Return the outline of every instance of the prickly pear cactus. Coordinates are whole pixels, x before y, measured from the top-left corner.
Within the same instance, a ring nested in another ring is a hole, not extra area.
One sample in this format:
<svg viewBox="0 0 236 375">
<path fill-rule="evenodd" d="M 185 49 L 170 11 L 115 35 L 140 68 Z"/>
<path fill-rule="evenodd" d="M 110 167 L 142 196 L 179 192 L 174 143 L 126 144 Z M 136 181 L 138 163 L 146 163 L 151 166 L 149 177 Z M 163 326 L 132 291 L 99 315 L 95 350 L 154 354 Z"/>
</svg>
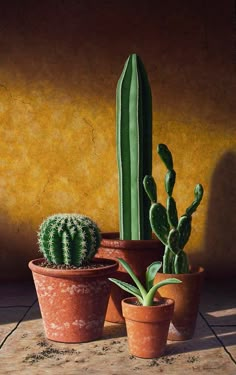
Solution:
<svg viewBox="0 0 236 375">
<path fill-rule="evenodd" d="M 201 184 L 197 184 L 194 190 L 194 200 L 190 206 L 186 210 L 185 214 L 178 219 L 178 214 L 175 200 L 172 196 L 176 178 L 176 174 L 173 168 L 173 160 L 172 155 L 167 146 L 163 144 L 158 144 L 157 152 L 167 168 L 167 172 L 165 178 L 165 188 L 167 195 L 166 209 L 161 203 L 157 201 L 157 193 L 156 184 L 152 176 L 149 175 L 145 176 L 143 183 L 146 192 L 151 202 L 151 206 L 149 216 L 152 229 L 156 235 L 165 246 L 165 251 L 163 259 L 163 273 L 169 273 L 176 274 L 189 272 L 189 265 L 187 256 L 184 250 L 183 250 L 190 237 L 191 231 L 192 214 L 195 212 L 201 201 L 203 196 L 203 188 Z"/>
<path fill-rule="evenodd" d="M 82 266 L 91 260 L 94 256 L 100 244 L 100 232 L 96 224 L 89 218 L 85 216 L 77 214 L 56 214 L 45 219 L 41 225 L 38 234 L 39 249 L 43 256 L 49 263 Z"/>
<path fill-rule="evenodd" d="M 143 189 L 143 177 L 152 173 L 152 105 L 151 90 L 143 63 L 137 54 L 131 54 L 127 60 L 117 85 L 116 99 L 117 135 L 117 155 L 119 178 L 119 203 L 120 225 L 120 238 L 124 240 L 138 240 L 151 239 L 151 228 L 149 220 L 149 216 L 150 202 Z"/>
</svg>

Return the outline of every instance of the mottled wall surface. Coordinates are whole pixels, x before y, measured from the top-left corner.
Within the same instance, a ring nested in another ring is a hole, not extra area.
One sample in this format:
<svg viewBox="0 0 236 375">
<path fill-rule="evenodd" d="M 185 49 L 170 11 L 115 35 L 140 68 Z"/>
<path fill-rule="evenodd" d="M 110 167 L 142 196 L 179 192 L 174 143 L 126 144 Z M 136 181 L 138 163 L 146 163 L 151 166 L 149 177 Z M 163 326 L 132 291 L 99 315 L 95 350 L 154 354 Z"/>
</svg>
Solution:
<svg viewBox="0 0 236 375">
<path fill-rule="evenodd" d="M 86 214 L 95 220 L 103 231 L 118 230 L 117 172 L 115 142 L 115 94 L 116 84 L 127 56 L 133 52 L 138 53 L 144 62 L 152 85 L 154 118 L 153 149 L 154 174 L 158 183 L 160 200 L 165 200 L 163 181 L 165 171 L 156 154 L 156 143 L 167 143 L 173 153 L 177 175 L 175 194 L 180 214 L 192 200 L 194 184 L 201 182 L 205 188 L 205 196 L 203 202 L 194 216 L 192 236 L 188 246 L 193 260 L 204 265 L 211 276 L 220 271 L 231 276 L 236 270 L 235 232 L 236 138 L 236 63 L 234 29 L 234 6 L 232 1 L 129 1 L 121 2 L 104 0 L 98 1 L 9 1 L 1 1 L 0 10 L 0 232 L 0 278 L 23 278 L 29 276 L 27 261 L 38 256 L 36 232 L 39 224 L 47 215 L 59 212 L 78 212 Z"/>
</svg>

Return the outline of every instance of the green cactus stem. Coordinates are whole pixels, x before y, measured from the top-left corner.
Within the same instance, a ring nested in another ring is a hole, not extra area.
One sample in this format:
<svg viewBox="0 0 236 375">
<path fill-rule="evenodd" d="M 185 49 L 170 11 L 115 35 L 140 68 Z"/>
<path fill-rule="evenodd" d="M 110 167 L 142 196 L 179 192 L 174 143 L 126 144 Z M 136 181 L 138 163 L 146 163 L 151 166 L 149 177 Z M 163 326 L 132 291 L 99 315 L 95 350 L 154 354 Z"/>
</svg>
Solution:
<svg viewBox="0 0 236 375">
<path fill-rule="evenodd" d="M 189 265 L 187 256 L 184 250 L 183 250 L 189 239 L 191 234 L 192 214 L 195 212 L 201 201 L 203 196 L 203 185 L 197 184 L 194 190 L 194 200 L 190 206 L 186 210 L 185 214 L 178 219 L 177 209 L 175 200 L 172 196 L 176 178 L 176 174 L 173 168 L 173 160 L 171 152 L 166 145 L 160 144 L 157 148 L 157 152 L 167 168 L 167 172 L 165 178 L 165 189 L 168 196 L 166 208 L 159 202 L 153 199 L 153 186 L 155 186 L 155 197 L 157 197 L 155 181 L 152 176 L 146 176 L 143 181 L 145 191 L 151 202 L 151 206 L 149 216 L 152 230 L 165 246 L 165 250 L 163 258 L 163 273 L 167 273 L 176 274 L 189 272 Z"/>
<path fill-rule="evenodd" d="M 97 251 L 100 244 L 100 232 L 96 224 L 89 218 L 85 216 L 77 214 L 56 214 L 45 219 L 41 225 L 38 234 L 39 250 L 47 261 L 54 264 L 64 264 L 68 265 L 81 266 L 89 262 L 93 258 Z"/>
<path fill-rule="evenodd" d="M 149 216 L 150 202 L 144 191 L 142 182 L 145 175 L 150 175 L 152 170 L 152 104 L 151 91 L 146 71 L 141 60 L 136 54 L 131 54 L 127 60 L 120 78 L 117 85 L 116 101 L 117 133 L 117 156 L 119 176 L 119 205 L 120 227 L 120 238 L 128 240 L 151 239 L 151 229 L 149 221 Z"/>
</svg>

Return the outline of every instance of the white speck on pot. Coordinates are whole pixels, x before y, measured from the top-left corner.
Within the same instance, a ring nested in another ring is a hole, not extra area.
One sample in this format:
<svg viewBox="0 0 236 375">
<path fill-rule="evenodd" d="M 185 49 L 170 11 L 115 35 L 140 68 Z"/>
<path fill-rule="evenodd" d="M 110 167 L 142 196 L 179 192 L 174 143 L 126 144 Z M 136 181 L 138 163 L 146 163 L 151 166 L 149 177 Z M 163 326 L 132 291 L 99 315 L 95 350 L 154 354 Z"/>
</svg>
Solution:
<svg viewBox="0 0 236 375">
<path fill-rule="evenodd" d="M 64 328 L 54 323 L 51 323 L 50 326 L 52 329 L 59 330 L 63 329 Z"/>
<path fill-rule="evenodd" d="M 84 327 L 86 325 L 85 321 L 81 320 L 74 320 L 76 321 L 72 322 L 72 325 L 77 326 L 80 328 Z"/>
</svg>

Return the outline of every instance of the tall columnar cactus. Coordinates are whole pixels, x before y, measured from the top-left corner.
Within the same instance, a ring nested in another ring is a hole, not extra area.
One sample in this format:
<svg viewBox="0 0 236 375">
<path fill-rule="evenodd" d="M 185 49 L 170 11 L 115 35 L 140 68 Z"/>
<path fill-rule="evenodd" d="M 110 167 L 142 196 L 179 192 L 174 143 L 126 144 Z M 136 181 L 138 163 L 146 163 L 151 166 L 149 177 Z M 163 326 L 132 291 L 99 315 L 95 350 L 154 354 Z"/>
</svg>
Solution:
<svg viewBox="0 0 236 375">
<path fill-rule="evenodd" d="M 85 216 L 77 214 L 56 214 L 45 219 L 41 225 L 38 235 L 39 248 L 45 258 L 49 263 L 82 266 L 91 260 L 97 251 L 100 244 L 100 232 L 96 224 L 92 220 Z"/>
<path fill-rule="evenodd" d="M 131 54 L 127 60 L 120 78 L 117 85 L 117 102 L 116 106 L 117 126 L 117 156 L 119 175 L 119 203 L 120 225 L 120 239 L 130 240 L 151 239 L 151 229 L 149 219 L 150 202 L 143 189 L 143 179 L 145 175 L 152 173 L 152 104 L 151 91 L 146 72 L 143 64 L 141 60 L 136 54 Z"/>
<path fill-rule="evenodd" d="M 189 272 L 189 265 L 187 256 L 184 250 L 183 250 L 190 237 L 191 231 L 192 214 L 195 212 L 203 197 L 203 188 L 201 184 L 197 184 L 194 190 L 194 200 L 190 206 L 186 209 L 185 214 L 178 219 L 178 215 L 175 201 L 172 195 L 175 182 L 176 174 L 173 168 L 173 162 L 172 155 L 167 146 L 163 144 L 159 144 L 157 150 L 158 153 L 168 170 L 165 177 L 165 188 L 167 195 L 166 209 L 160 202 L 157 202 L 157 197 L 156 184 L 152 176 L 149 175 L 145 176 L 143 183 L 148 196 L 152 204 L 150 210 L 150 222 L 153 231 L 165 246 L 165 251 L 163 259 L 163 273 L 169 273 L 176 274 Z"/>
</svg>

